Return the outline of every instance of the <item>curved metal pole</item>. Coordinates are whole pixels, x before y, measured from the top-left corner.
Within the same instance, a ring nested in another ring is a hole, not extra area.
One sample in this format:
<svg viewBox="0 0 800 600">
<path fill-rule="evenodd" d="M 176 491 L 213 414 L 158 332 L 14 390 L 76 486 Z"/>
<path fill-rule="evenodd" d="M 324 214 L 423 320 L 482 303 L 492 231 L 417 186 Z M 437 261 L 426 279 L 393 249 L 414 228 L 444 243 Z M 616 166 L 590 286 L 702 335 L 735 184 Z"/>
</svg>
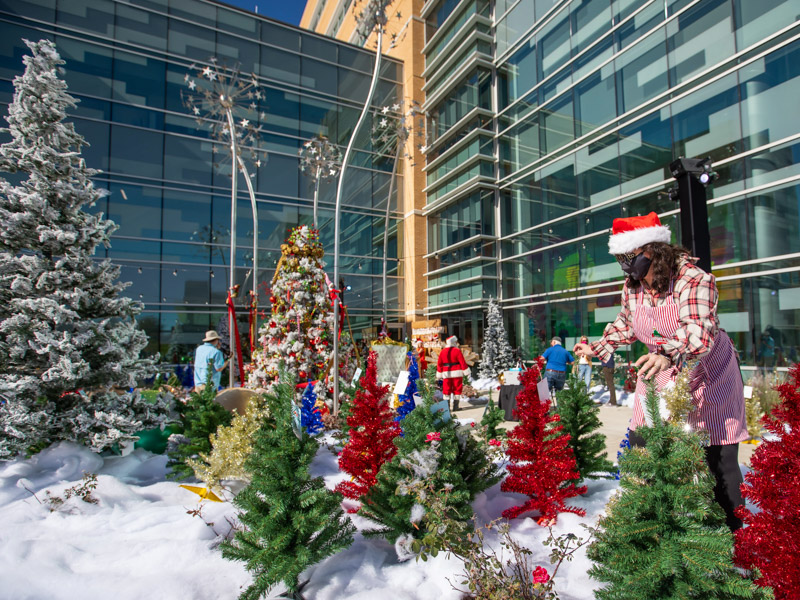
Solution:
<svg viewBox="0 0 800 600">
<path fill-rule="evenodd" d="M 333 285 L 338 285 L 339 277 L 340 231 L 341 227 L 340 222 L 341 204 L 344 178 L 350 156 L 355 139 L 369 111 L 378 81 L 382 55 L 382 30 L 379 26 L 377 33 L 377 44 L 375 65 L 370 88 L 362 111 L 351 136 L 344 155 L 338 181 L 335 207 L 334 226 L 334 268 Z M 333 414 L 338 415 L 339 371 L 339 338 L 338 334 L 340 317 L 339 312 L 339 303 L 338 299 L 334 302 L 333 363 L 333 380 L 334 384 L 333 405 Z"/>
<path fill-rule="evenodd" d="M 237 149 L 236 145 L 235 128 L 232 112 L 229 107 L 226 112 L 231 140 L 232 165 L 231 208 L 230 252 L 231 256 L 230 269 L 229 294 L 233 290 L 235 283 L 236 243 L 237 197 L 237 186 L 238 172 L 236 168 Z M 235 387 L 237 370 L 234 334 L 235 329 L 232 314 L 229 310 L 229 340 L 230 348 L 229 381 L 230 387 Z"/>
<path fill-rule="evenodd" d="M 247 185 L 251 201 L 251 205 L 253 220 L 253 282 L 252 286 L 253 300 L 257 299 L 258 271 L 258 217 L 257 204 L 251 179 L 248 170 L 244 161 L 239 156 L 238 161 L 244 175 L 245 181 Z"/>
<path fill-rule="evenodd" d="M 388 323 L 387 312 L 387 276 L 388 254 L 388 237 L 390 214 L 391 199 L 397 174 L 399 159 L 400 161 L 402 147 L 398 139 L 398 146 L 396 151 L 392 174 L 390 180 L 390 185 L 385 216 L 384 229 L 383 256 L 382 290 L 383 316 L 384 323 Z"/>
<path fill-rule="evenodd" d="M 313 208 L 313 227 L 318 229 L 318 200 L 320 177 L 321 169 L 318 165 L 316 172 L 315 183 L 314 199 Z"/>
</svg>

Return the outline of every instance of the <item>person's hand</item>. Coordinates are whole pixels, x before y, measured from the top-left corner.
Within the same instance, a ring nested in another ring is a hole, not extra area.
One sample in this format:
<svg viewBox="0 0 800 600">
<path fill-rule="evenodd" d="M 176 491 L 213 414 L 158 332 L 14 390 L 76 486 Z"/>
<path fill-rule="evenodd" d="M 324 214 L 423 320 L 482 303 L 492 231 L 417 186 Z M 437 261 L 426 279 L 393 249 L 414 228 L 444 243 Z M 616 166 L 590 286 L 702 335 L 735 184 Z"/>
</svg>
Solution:
<svg viewBox="0 0 800 600">
<path fill-rule="evenodd" d="M 643 379 L 648 380 L 658 373 L 668 369 L 672 366 L 670 360 L 665 356 L 654 353 L 650 353 L 640 357 L 636 362 L 634 366 L 639 369 L 638 373 Z"/>
<path fill-rule="evenodd" d="M 573 351 L 578 357 L 582 356 L 591 357 L 595 356 L 594 352 L 591 349 L 590 344 L 579 343 L 574 346 Z"/>
</svg>

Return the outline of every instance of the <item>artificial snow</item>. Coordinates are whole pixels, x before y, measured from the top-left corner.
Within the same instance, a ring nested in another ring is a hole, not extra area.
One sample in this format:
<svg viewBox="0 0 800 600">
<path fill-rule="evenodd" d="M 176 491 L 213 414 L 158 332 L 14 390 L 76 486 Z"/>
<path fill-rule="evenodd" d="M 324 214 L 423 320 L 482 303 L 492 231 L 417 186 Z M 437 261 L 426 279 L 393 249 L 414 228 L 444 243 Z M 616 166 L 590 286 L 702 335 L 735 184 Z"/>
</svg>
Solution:
<svg viewBox="0 0 800 600">
<path fill-rule="evenodd" d="M 3 515 L 0 530 L 0 597 L 18 600 L 108 600 L 140 600 L 144 598 L 168 598 L 172 600 L 233 600 L 252 579 L 241 563 L 224 560 L 217 546 L 221 535 L 228 533 L 236 510 L 231 503 L 200 502 L 198 496 L 166 480 L 166 457 L 138 449 L 125 457 L 103 457 L 77 445 L 60 443 L 29 459 L 0 463 L 0 509 Z M 463 595 L 457 590 L 462 564 L 458 559 L 441 554 L 426 561 L 399 561 L 393 544 L 380 538 L 366 538 L 357 532 L 353 546 L 304 572 L 310 582 L 303 592 L 308 600 L 372 600 L 383 597 L 395 600 L 457 600 Z M 554 529 L 556 536 L 570 532 L 586 538 L 584 524 L 593 526 L 619 482 L 606 480 L 588 481 L 589 492 L 571 502 L 586 511 L 587 517 L 561 513 Z M 586 574 L 591 565 L 583 547 L 571 562 L 564 562 L 556 577 L 556 589 L 562 600 L 589 600 L 599 585 Z M 549 561 L 550 549 L 541 544 L 548 532 L 528 517 L 510 521 L 513 535 L 533 551 L 532 563 L 552 570 Z M 524 498 L 517 494 L 501 493 L 499 483 L 476 497 L 473 506 L 480 523 L 488 523 Z M 99 504 L 90 504 L 74 497 L 53 513 L 49 509 L 45 493 L 60 497 L 66 489 L 80 483 L 85 472 L 98 474 L 98 485 L 93 494 Z M 312 476 L 322 476 L 330 489 L 344 478 L 328 445 L 333 440 L 327 435 L 312 465 Z M 356 514 L 350 516 L 359 530 L 369 529 L 370 522 Z M 487 544 L 497 544 L 493 532 L 487 535 Z M 188 513 L 201 507 L 202 518 Z M 344 501 L 345 509 L 357 506 L 352 501 Z"/>
</svg>

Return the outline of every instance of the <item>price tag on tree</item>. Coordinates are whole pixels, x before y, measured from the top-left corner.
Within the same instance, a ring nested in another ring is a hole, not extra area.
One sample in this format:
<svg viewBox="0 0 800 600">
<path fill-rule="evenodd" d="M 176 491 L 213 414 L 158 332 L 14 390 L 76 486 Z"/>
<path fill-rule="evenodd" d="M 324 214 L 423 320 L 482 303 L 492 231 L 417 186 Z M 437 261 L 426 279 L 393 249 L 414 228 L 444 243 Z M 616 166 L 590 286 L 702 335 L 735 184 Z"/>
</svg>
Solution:
<svg viewBox="0 0 800 600">
<path fill-rule="evenodd" d="M 409 371 L 400 371 L 393 393 L 397 395 L 404 395 L 408 386 L 409 382 Z"/>
</svg>

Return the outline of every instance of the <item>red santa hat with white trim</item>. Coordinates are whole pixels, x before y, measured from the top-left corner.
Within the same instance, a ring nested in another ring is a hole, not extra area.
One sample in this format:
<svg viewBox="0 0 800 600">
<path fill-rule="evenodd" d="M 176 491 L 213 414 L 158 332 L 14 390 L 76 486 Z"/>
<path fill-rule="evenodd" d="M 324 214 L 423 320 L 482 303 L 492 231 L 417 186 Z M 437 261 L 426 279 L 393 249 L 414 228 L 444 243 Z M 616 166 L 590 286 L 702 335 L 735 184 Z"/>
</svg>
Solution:
<svg viewBox="0 0 800 600">
<path fill-rule="evenodd" d="M 626 254 L 651 242 L 658 242 L 671 243 L 671 231 L 667 226 L 663 225 L 655 211 L 648 214 L 649 215 L 614 219 L 612 226 L 612 233 L 609 239 L 609 252 L 614 255 Z"/>
</svg>

